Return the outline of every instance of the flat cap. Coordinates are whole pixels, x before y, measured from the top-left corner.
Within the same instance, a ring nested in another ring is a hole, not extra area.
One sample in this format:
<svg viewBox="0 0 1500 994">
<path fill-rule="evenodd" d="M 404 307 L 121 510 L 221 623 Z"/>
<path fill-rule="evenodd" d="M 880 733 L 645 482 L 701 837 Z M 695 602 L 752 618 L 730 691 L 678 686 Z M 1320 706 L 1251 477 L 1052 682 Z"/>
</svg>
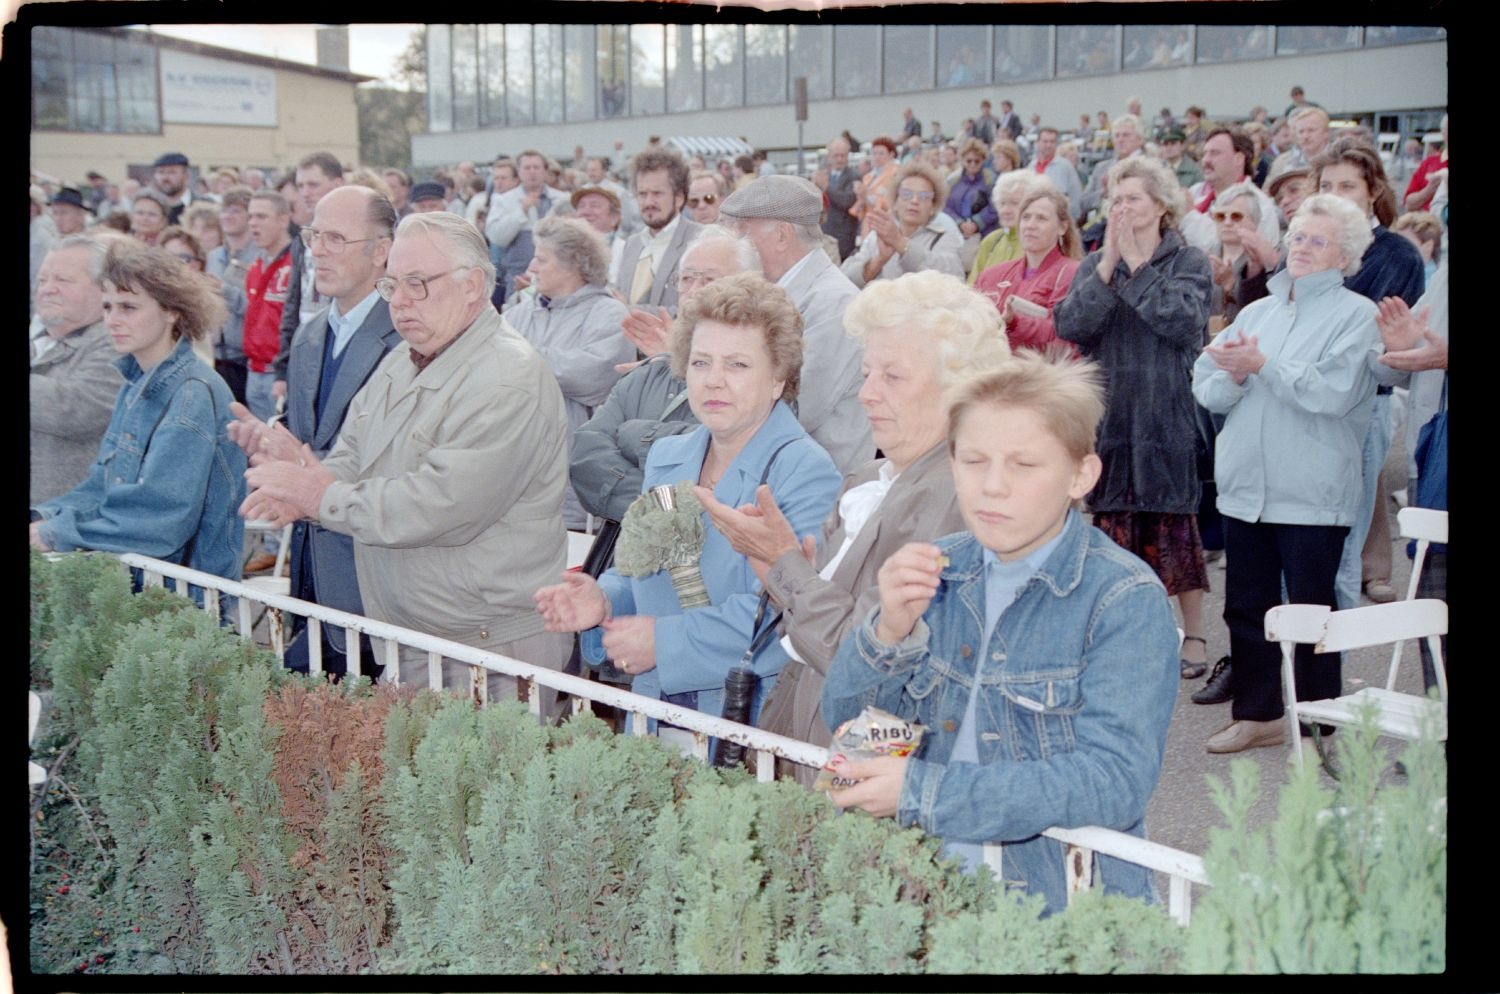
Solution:
<svg viewBox="0 0 1500 994">
<path fill-rule="evenodd" d="M 183 154 L 179 152 L 170 152 L 162 155 L 153 163 L 153 169 L 172 165 L 189 166 L 189 159 Z"/>
<path fill-rule="evenodd" d="M 91 181 L 96 180 L 103 180 L 106 178 L 101 174 L 94 170 L 90 170 L 85 173 L 87 179 Z"/>
<path fill-rule="evenodd" d="M 1268 183 L 1266 189 L 1266 194 L 1274 199 L 1281 187 L 1287 182 L 1293 179 L 1309 177 L 1312 171 L 1305 167 L 1296 167 L 1284 170 Z"/>
<path fill-rule="evenodd" d="M 51 199 L 51 204 L 68 204 L 76 207 L 83 208 L 84 204 L 81 194 L 76 188 L 70 187 L 62 187 Z"/>
<path fill-rule="evenodd" d="M 592 194 L 604 197 L 610 202 L 614 211 L 619 212 L 621 208 L 621 203 L 617 195 L 611 190 L 603 186 L 591 185 L 586 185 L 575 190 L 571 195 L 570 199 L 572 206 L 576 209 L 583 196 Z"/>
<path fill-rule="evenodd" d="M 416 184 L 412 187 L 408 198 L 411 203 L 415 203 L 425 200 L 434 199 L 446 202 L 447 198 L 444 187 L 440 183 L 428 181 Z"/>
<path fill-rule="evenodd" d="M 731 194 L 722 204 L 721 213 L 731 217 L 747 219 L 768 219 L 804 225 L 815 225 L 819 222 L 823 198 L 817 187 L 808 180 L 790 175 L 775 174 L 758 178 L 743 188 Z"/>
</svg>

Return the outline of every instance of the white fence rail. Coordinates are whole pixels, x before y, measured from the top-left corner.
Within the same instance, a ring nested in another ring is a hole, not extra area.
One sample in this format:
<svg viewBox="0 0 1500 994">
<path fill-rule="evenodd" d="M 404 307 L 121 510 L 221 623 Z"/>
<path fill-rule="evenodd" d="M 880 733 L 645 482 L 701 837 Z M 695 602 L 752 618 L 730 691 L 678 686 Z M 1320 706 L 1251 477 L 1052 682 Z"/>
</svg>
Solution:
<svg viewBox="0 0 1500 994">
<path fill-rule="evenodd" d="M 630 734 L 646 735 L 648 718 L 666 722 L 692 732 L 694 756 L 707 762 L 710 737 L 740 743 L 755 754 L 759 780 L 774 779 L 774 756 L 816 769 L 827 763 L 827 749 L 592 681 L 358 615 L 354 615 L 140 555 L 128 554 L 117 557 L 127 566 L 142 569 L 147 586 L 161 586 L 167 576 L 205 589 L 204 609 L 217 615 L 220 596 L 238 597 L 238 628 L 243 637 L 251 637 L 256 603 L 274 613 L 269 623 L 279 626 L 287 614 L 306 618 L 311 673 L 322 672 L 320 627 L 329 624 L 367 635 L 385 664 L 381 680 L 393 684 L 399 682 L 398 646 L 405 645 L 428 653 L 428 687 L 442 690 L 442 659 L 447 658 L 471 666 L 470 694 L 479 704 L 487 702 L 487 670 L 510 675 L 527 687 L 531 710 L 540 716 L 541 700 L 538 685 L 570 695 L 574 712 L 584 710 L 592 700 L 628 713 Z M 1166 874 L 1169 879 L 1168 910 L 1172 917 L 1186 926 L 1191 913 L 1191 886 L 1209 884 L 1200 857 L 1107 828 L 1047 829 L 1043 834 L 1066 845 L 1069 896 L 1091 886 L 1092 853 L 1106 854 Z M 359 638 L 347 637 L 349 672 L 358 672 Z M 985 845 L 985 862 L 998 873 L 1000 845 Z"/>
</svg>

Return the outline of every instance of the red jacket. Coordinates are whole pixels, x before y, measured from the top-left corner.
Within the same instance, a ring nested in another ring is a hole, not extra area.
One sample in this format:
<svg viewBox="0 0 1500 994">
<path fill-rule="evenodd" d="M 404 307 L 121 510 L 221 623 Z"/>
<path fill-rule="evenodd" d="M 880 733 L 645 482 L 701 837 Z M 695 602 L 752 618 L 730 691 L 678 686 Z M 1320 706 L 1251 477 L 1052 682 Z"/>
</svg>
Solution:
<svg viewBox="0 0 1500 994">
<path fill-rule="evenodd" d="M 291 242 L 269 264 L 263 255 L 252 264 L 246 278 L 245 290 L 247 301 L 244 319 L 243 348 L 250 371 L 260 373 L 268 371 L 280 348 L 280 325 L 290 282 Z"/>
<path fill-rule="evenodd" d="M 1055 247 L 1049 252 L 1036 272 L 1029 277 L 1024 276 L 1027 263 L 1025 256 L 989 267 L 979 275 L 974 286 L 1003 309 L 1006 298 L 1015 294 L 1047 308 L 1050 316 L 1044 318 L 1034 318 L 1015 313 L 1007 328 L 1007 338 L 1012 349 L 1027 348 L 1041 350 L 1057 338 L 1050 311 L 1067 296 L 1072 281 L 1081 263 L 1065 256 Z M 1076 356 L 1076 346 L 1069 350 Z"/>
</svg>

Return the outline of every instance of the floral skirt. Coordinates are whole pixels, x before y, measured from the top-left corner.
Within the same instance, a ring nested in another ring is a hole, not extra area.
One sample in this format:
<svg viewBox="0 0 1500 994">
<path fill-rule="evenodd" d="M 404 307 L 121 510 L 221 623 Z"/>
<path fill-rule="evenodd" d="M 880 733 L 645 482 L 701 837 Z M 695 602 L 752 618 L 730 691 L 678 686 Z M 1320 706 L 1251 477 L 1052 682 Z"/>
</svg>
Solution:
<svg viewBox="0 0 1500 994">
<path fill-rule="evenodd" d="M 1134 511 L 1094 512 L 1093 523 L 1120 546 L 1140 557 L 1155 571 L 1170 596 L 1189 590 L 1209 590 L 1208 572 L 1205 563 L 1202 543 L 1195 515 Z"/>
</svg>

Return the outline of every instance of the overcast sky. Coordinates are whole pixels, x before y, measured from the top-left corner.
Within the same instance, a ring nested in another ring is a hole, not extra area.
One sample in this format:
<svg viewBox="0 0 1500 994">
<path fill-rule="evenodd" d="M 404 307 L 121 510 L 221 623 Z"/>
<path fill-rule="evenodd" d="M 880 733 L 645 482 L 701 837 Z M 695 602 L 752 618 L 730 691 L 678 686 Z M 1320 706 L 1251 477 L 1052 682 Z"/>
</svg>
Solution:
<svg viewBox="0 0 1500 994">
<path fill-rule="evenodd" d="M 149 25 L 154 32 L 228 48 L 316 65 L 316 24 L 252 24 L 177 25 Z M 349 29 L 350 70 L 356 73 L 387 79 L 397 56 L 405 49 L 417 24 L 350 24 Z"/>
</svg>

